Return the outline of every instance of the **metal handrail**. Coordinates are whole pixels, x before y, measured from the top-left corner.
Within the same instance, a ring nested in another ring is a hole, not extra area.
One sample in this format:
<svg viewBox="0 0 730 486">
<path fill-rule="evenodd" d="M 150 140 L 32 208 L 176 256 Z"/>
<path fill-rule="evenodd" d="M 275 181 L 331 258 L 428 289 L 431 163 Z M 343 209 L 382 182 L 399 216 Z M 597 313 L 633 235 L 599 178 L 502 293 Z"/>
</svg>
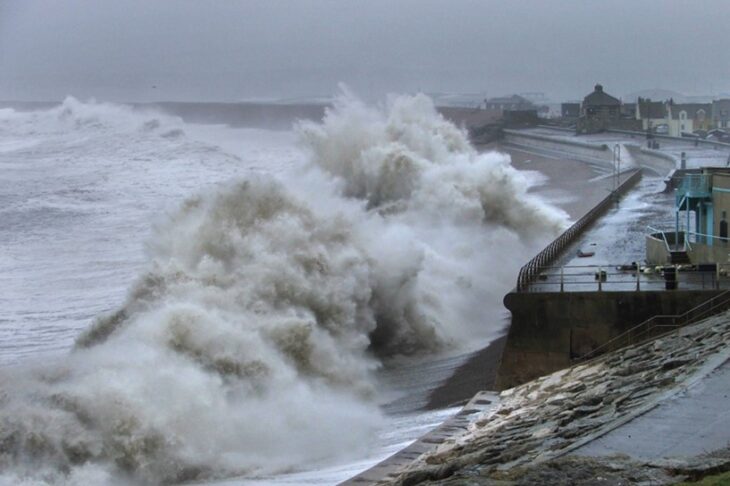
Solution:
<svg viewBox="0 0 730 486">
<path fill-rule="evenodd" d="M 666 237 L 666 232 L 657 230 L 649 226 L 648 229 L 653 232 L 655 232 L 661 234 L 663 241 L 664 241 L 667 252 L 671 252 L 671 250 L 668 241 Z M 652 233 L 653 236 L 656 233 Z"/>
<path fill-rule="evenodd" d="M 730 238 L 707 234 L 694 231 L 693 232 L 682 229 L 679 233 L 683 233 L 684 248 L 691 250 L 692 248 L 690 237 L 695 237 L 695 243 L 699 243 L 698 237 L 701 237 L 705 239 L 709 239 L 718 240 L 722 242 L 729 242 Z M 672 251 L 666 237 L 666 233 L 676 233 L 675 229 L 662 230 L 651 226 L 647 226 L 647 229 L 652 237 L 657 234 L 661 234 L 663 240 L 667 251 Z"/>
<path fill-rule="evenodd" d="M 719 313 L 730 307 L 730 291 L 726 290 L 702 303 L 686 312 L 680 315 L 656 315 L 633 327 L 603 344 L 575 360 L 577 362 L 589 361 L 598 357 L 610 351 L 616 350 L 634 344 L 638 344 L 644 340 L 643 336 L 648 336 L 653 329 L 659 327 L 672 327 L 672 330 L 682 327 Z M 640 335 L 643 339 L 631 339 L 631 334 L 644 327 L 646 327 Z M 663 320 L 671 320 L 672 324 L 658 324 L 654 325 L 653 322 Z M 627 343 L 616 347 L 612 347 L 619 341 L 628 337 Z M 709 304 L 709 309 L 702 309 L 708 306 Z"/>
<path fill-rule="evenodd" d="M 695 237 L 700 236 L 706 238 L 716 239 L 722 241 L 726 242 L 730 241 L 729 237 L 721 237 L 716 235 L 712 235 L 695 232 L 686 232 L 686 234 L 690 235 L 694 235 Z"/>
<path fill-rule="evenodd" d="M 688 289 L 703 290 L 709 289 L 718 290 L 722 287 L 728 288 L 730 284 L 730 264 L 687 265 L 669 264 L 649 265 L 632 261 L 632 265 L 622 264 L 547 266 L 538 268 L 539 277 L 529 284 L 526 292 L 542 292 L 589 291 L 593 288 L 600 290 L 624 291 L 631 289 L 638 291 L 655 289 L 660 286 L 664 289 L 667 282 L 664 273 L 667 267 L 674 267 L 677 277 L 676 284 L 680 284 L 679 277 L 680 273 L 687 275 L 684 281 Z"/>
<path fill-rule="evenodd" d="M 690 193 L 709 193 L 711 188 L 710 177 L 708 174 L 685 174 L 680 185 L 677 189 L 677 196 L 681 196 Z"/>
<path fill-rule="evenodd" d="M 554 240 L 525 265 L 520 270 L 518 274 L 516 290 L 521 291 L 526 289 L 539 273 L 539 268 L 553 262 L 576 237 L 580 235 L 585 228 L 596 220 L 614 201 L 616 196 L 624 193 L 641 179 L 641 169 L 634 169 L 633 173 L 613 192 L 605 198 L 564 232 Z"/>
<path fill-rule="evenodd" d="M 675 250 L 672 250 L 670 246 L 666 237 L 666 234 L 671 234 L 676 233 L 676 229 L 661 230 L 651 226 L 647 226 L 651 236 L 653 236 L 660 233 L 665 244 L 665 247 L 668 252 L 676 251 L 679 246 L 677 240 L 675 243 Z M 679 232 L 682 234 L 683 242 L 683 249 L 686 251 L 691 249 L 691 242 L 689 238 L 690 235 L 701 236 L 705 236 L 699 233 L 689 232 L 685 231 L 687 230 L 683 230 Z"/>
<path fill-rule="evenodd" d="M 692 248 L 691 243 L 689 239 L 689 235 L 685 230 L 684 235 L 684 245 L 685 251 L 692 251 Z"/>
</svg>

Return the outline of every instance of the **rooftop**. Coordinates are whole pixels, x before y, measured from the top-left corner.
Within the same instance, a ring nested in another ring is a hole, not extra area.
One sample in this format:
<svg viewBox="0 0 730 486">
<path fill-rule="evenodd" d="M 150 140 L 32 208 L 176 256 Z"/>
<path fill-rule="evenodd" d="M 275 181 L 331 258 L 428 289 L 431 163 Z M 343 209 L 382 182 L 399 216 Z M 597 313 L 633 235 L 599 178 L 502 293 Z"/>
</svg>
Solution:
<svg viewBox="0 0 730 486">
<path fill-rule="evenodd" d="M 686 112 L 687 118 L 692 119 L 700 118 L 701 112 L 704 112 L 704 117 L 710 118 L 712 111 L 712 103 L 688 103 L 680 104 L 676 103 L 671 105 L 671 114 L 673 119 L 679 119 L 679 115 L 682 111 Z"/>
<path fill-rule="evenodd" d="M 513 104 L 534 105 L 531 101 L 521 96 L 515 94 L 510 96 L 496 97 L 485 100 L 487 104 Z"/>
<path fill-rule="evenodd" d="M 639 98 L 638 103 L 639 108 L 640 118 L 650 118 L 657 119 L 666 117 L 667 111 L 665 104 L 665 102 L 659 101 L 655 102 L 648 99 L 643 99 Z"/>
<path fill-rule="evenodd" d="M 603 91 L 603 86 L 599 84 L 596 84 L 593 92 L 589 94 L 584 98 L 583 102 L 584 106 L 618 106 L 621 104 L 620 100 L 608 94 Z"/>
</svg>

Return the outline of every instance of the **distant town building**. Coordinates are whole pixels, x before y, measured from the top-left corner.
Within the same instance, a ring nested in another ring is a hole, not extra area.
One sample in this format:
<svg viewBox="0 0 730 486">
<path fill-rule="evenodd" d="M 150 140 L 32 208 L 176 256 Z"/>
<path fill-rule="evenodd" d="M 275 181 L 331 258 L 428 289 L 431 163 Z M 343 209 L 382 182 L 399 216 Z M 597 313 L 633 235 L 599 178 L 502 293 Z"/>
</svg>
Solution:
<svg viewBox="0 0 730 486">
<path fill-rule="evenodd" d="M 637 119 L 636 117 L 637 103 L 623 103 L 621 107 L 621 116 L 624 118 Z"/>
<path fill-rule="evenodd" d="M 544 92 L 523 92 L 518 94 L 520 96 L 537 105 L 541 105 L 548 104 L 549 100 Z"/>
<path fill-rule="evenodd" d="M 636 118 L 642 122 L 642 130 L 668 134 L 669 130 L 669 118 L 666 103 L 662 101 L 654 101 L 639 97 L 636 104 Z"/>
<path fill-rule="evenodd" d="M 537 106 L 526 98 L 518 95 L 514 95 L 507 97 L 497 97 L 485 100 L 485 108 L 488 110 L 492 110 L 502 112 L 509 110 L 510 111 L 523 111 L 536 110 Z"/>
<path fill-rule="evenodd" d="M 534 126 L 539 123 L 539 117 L 538 112 L 535 108 L 531 110 L 503 110 L 503 119 L 508 127 L 525 127 Z"/>
<path fill-rule="evenodd" d="M 566 103 L 561 103 L 561 116 L 564 118 L 573 118 L 577 119 L 580 115 L 580 102 L 568 102 Z"/>
<path fill-rule="evenodd" d="M 621 103 L 619 99 L 605 93 L 601 84 L 596 84 L 593 92 L 585 96 L 581 108 L 581 116 L 605 119 L 619 119 Z"/>
<path fill-rule="evenodd" d="M 679 137 L 683 135 L 692 134 L 698 130 L 707 130 L 711 128 L 712 122 L 711 114 L 712 108 L 712 104 L 708 103 L 690 103 L 678 104 L 670 100 L 667 104 L 669 135 Z"/>
<path fill-rule="evenodd" d="M 456 125 L 466 129 L 470 131 L 488 124 L 494 123 L 501 117 L 501 113 L 480 109 L 461 107 L 455 107 L 437 107 L 438 112 L 447 119 Z"/>
<path fill-rule="evenodd" d="M 576 129 L 577 133 L 594 133 L 608 129 L 641 130 L 657 134 L 678 137 L 686 136 L 708 138 L 726 141 L 730 135 L 730 97 L 709 102 L 692 102 L 677 103 L 671 98 L 665 101 L 653 101 L 648 98 L 638 97 L 635 103 L 623 103 L 617 98 L 606 93 L 601 84 L 596 84 L 594 91 L 586 96 L 580 105 Z M 577 103 L 566 102 L 561 105 L 561 113 L 565 125 L 575 118 Z M 696 97 L 697 101 L 702 97 Z"/>
<path fill-rule="evenodd" d="M 712 103 L 675 103 L 673 99 L 665 101 L 653 101 L 649 99 L 639 98 L 636 104 L 636 118 L 642 122 L 642 130 L 651 131 L 655 133 L 678 137 L 705 132 L 714 126 L 712 117 L 713 107 Z"/>
<path fill-rule="evenodd" d="M 617 98 L 605 93 L 601 84 L 596 84 L 593 92 L 584 97 L 580 110 L 580 117 L 576 126 L 577 133 L 593 133 L 602 131 L 617 125 L 621 117 L 621 101 Z"/>
<path fill-rule="evenodd" d="M 713 124 L 715 128 L 730 128 L 730 99 L 722 99 L 718 100 L 714 100 L 712 103 L 712 116 Z"/>
<path fill-rule="evenodd" d="M 605 92 L 601 84 L 596 84 L 593 92 L 585 96 L 582 103 L 568 102 L 560 104 L 563 125 L 568 126 L 575 122 L 576 133 L 594 133 L 609 129 L 640 130 L 675 137 L 698 137 L 726 141 L 730 140 L 730 97 L 708 102 L 697 102 L 706 97 L 695 97 L 695 102 L 675 103 L 673 98 L 663 101 L 653 101 L 648 98 L 639 97 L 636 102 L 623 103 L 617 98 Z"/>
</svg>

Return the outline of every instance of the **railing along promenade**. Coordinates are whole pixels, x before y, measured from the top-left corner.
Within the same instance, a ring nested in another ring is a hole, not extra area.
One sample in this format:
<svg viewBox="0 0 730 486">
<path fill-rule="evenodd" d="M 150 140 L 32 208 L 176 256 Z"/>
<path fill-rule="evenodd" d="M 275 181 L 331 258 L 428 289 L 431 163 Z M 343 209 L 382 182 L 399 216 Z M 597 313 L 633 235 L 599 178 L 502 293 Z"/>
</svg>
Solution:
<svg viewBox="0 0 730 486">
<path fill-rule="evenodd" d="M 552 242 L 519 270 L 516 291 L 525 291 L 538 276 L 543 269 L 553 263 L 576 238 L 590 225 L 595 222 L 598 217 L 605 213 L 616 199 L 627 192 L 631 188 L 641 179 L 641 169 L 633 169 L 631 175 L 612 192 Z"/>
<path fill-rule="evenodd" d="M 644 265 L 633 262 L 629 265 L 577 265 L 541 267 L 539 278 L 531 282 L 527 291 L 541 293 L 584 292 L 602 292 L 655 291 L 671 289 L 690 290 L 711 290 L 730 289 L 730 264 L 698 266 L 686 264 Z"/>
</svg>

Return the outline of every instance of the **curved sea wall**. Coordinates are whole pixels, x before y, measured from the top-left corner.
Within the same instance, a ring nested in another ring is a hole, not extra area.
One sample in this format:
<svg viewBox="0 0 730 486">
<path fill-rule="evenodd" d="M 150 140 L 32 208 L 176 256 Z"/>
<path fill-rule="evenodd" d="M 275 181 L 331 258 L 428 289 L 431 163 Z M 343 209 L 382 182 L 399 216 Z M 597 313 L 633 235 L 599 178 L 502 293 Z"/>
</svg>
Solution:
<svg viewBox="0 0 730 486">
<path fill-rule="evenodd" d="M 631 144 L 624 144 L 624 146 L 633 160 L 644 168 L 652 171 L 662 176 L 666 175 L 679 166 L 679 161 L 673 156 L 667 153 Z"/>
<path fill-rule="evenodd" d="M 613 166 L 613 151 L 608 144 L 599 144 L 568 138 L 571 136 L 560 134 L 561 130 L 550 128 L 556 131 L 556 136 L 533 133 L 517 130 L 504 130 L 504 143 L 510 146 L 527 150 L 534 150 L 548 155 L 604 165 Z M 638 143 L 622 143 L 635 163 L 643 168 L 663 176 L 679 166 L 679 160 L 672 155 L 658 150 L 654 150 L 643 147 Z"/>
<path fill-rule="evenodd" d="M 613 165 L 613 152 L 607 144 L 596 144 L 578 140 L 574 140 L 516 130 L 504 130 L 504 143 L 513 147 L 531 150 L 536 150 L 549 155 L 605 165 Z"/>
<path fill-rule="evenodd" d="M 505 305 L 512 313 L 512 320 L 497 376 L 496 389 L 503 390 L 516 386 L 572 365 L 574 359 L 587 354 L 633 327 L 656 315 L 680 315 L 718 295 L 722 291 L 708 290 L 677 290 L 669 292 L 663 291 L 541 292 L 529 292 L 511 293 L 505 297 Z"/>
</svg>

